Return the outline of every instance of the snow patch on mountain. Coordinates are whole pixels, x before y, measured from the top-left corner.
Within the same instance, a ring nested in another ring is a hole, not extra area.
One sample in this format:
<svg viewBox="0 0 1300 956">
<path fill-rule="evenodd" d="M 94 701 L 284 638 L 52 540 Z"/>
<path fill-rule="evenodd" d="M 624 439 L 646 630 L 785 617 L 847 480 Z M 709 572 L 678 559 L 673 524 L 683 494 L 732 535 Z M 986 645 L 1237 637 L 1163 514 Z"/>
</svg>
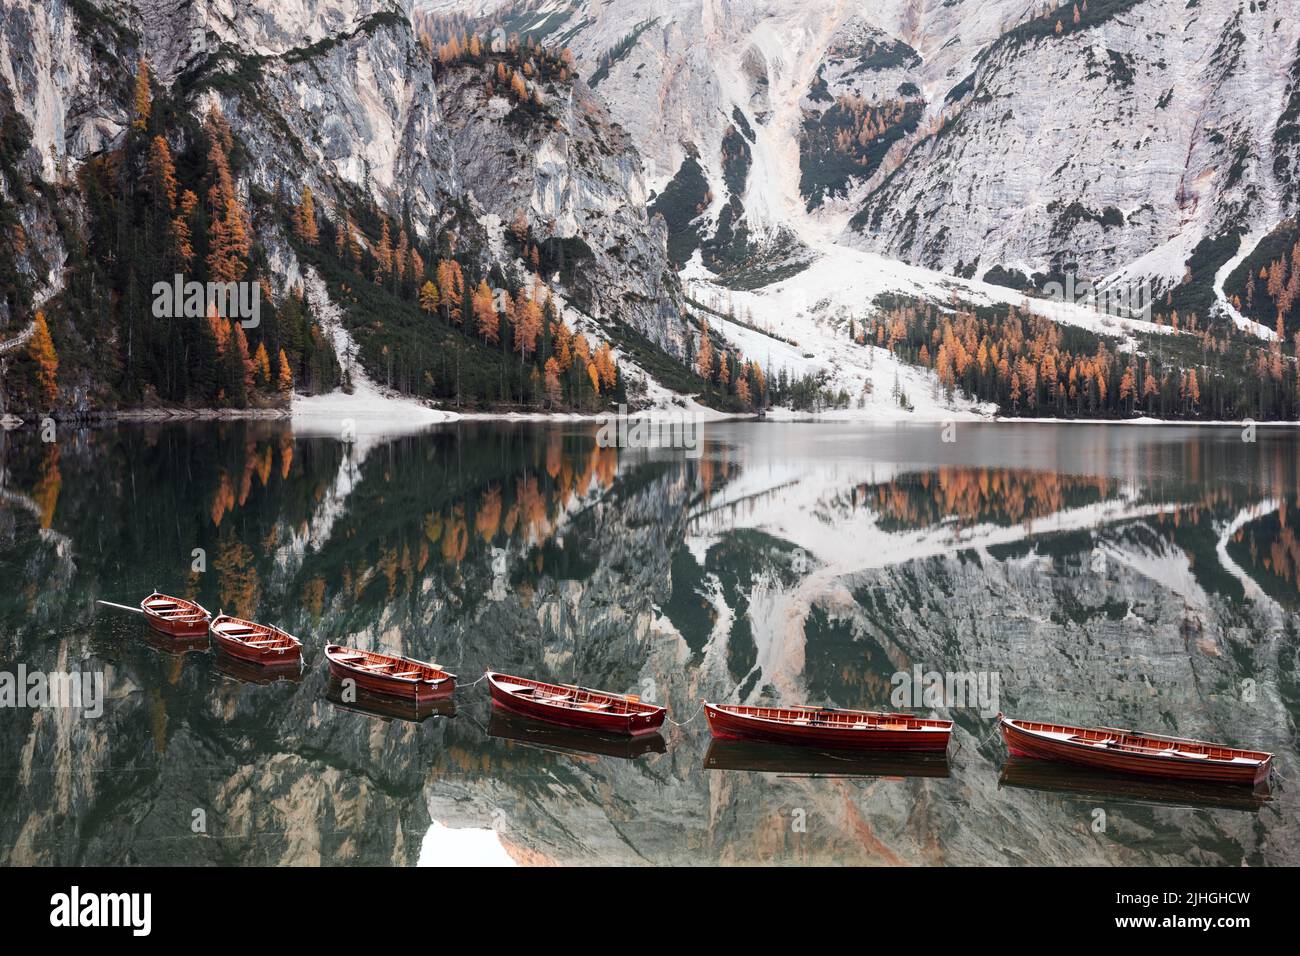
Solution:
<svg viewBox="0 0 1300 956">
<path fill-rule="evenodd" d="M 1237 267 L 1248 258 L 1258 244 L 1268 233 L 1268 228 L 1256 227 L 1252 232 L 1242 238 L 1237 253 L 1217 270 L 1214 279 L 1214 289 L 1217 306 L 1222 312 L 1230 317 L 1237 328 L 1270 341 L 1276 339 L 1276 331 L 1243 315 L 1239 311 L 1227 297 L 1224 291 L 1224 283 Z"/>
<path fill-rule="evenodd" d="M 325 333 L 330 339 L 351 390 L 337 389 L 329 393 L 313 396 L 294 395 L 292 413 L 296 431 L 308 434 L 326 434 L 336 437 L 346 432 L 351 440 L 364 433 L 369 443 L 379 436 L 399 435 L 431 425 L 455 420 L 459 417 L 456 413 L 433 408 L 380 386 L 371 379 L 358 357 L 358 346 L 344 325 L 342 310 L 330 298 L 324 281 L 313 266 L 303 270 L 304 294 Z"/>
</svg>

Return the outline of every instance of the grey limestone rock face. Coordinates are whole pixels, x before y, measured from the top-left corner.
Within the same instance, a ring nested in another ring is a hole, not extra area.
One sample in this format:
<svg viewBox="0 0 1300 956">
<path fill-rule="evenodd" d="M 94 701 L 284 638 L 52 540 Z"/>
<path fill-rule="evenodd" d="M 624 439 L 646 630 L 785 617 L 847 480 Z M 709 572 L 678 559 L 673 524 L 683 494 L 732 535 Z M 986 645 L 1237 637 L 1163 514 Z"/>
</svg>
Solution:
<svg viewBox="0 0 1300 956">
<path fill-rule="evenodd" d="M 467 70 L 452 70 L 442 90 L 412 24 L 410 3 L 393 0 L 327 0 L 297 3 L 164 0 L 116 0 L 78 5 L 21 1 L 8 10 L 0 40 L 6 53 L 3 79 L 17 112 L 33 131 L 28 160 L 46 181 L 70 177 L 82 161 L 117 144 L 129 125 L 131 76 L 143 56 L 158 83 L 181 93 L 184 104 L 197 118 L 218 106 L 247 152 L 248 164 L 239 188 L 292 198 L 309 185 L 327 210 L 339 198 L 365 198 L 395 218 L 407 211 L 421 234 L 453 204 L 467 204 L 486 234 L 523 209 L 540 237 L 566 240 L 588 257 L 560 291 L 597 320 L 621 321 L 673 354 L 684 354 L 680 285 L 667 264 L 663 223 L 648 216 L 640 160 L 630 138 L 582 83 L 554 84 L 544 120 L 526 113 L 505 117 L 500 102 L 478 96 Z M 489 251 L 505 265 L 509 257 L 498 244 Z M 292 270 L 292 257 L 274 257 Z"/>
<path fill-rule="evenodd" d="M 750 236 L 774 238 L 792 224 L 923 266 L 982 274 L 995 265 L 1033 275 L 1071 262 L 1080 274 L 1100 277 L 1147 257 L 1139 270 L 1178 281 L 1189 252 L 1201 239 L 1277 223 L 1295 213 L 1297 202 L 1297 64 L 1300 24 L 1271 5 L 1228 0 L 1102 0 L 1064 5 L 1049 14 L 1004 0 L 918 5 L 907 0 L 865 4 L 739 0 L 662 5 L 643 0 L 560 3 L 542 28 L 571 46 L 584 77 L 601 72 L 598 91 L 641 149 L 652 188 L 660 192 L 692 155 L 707 178 L 709 199 L 695 226 L 708 237 L 734 199 L 727 177 L 725 140 L 738 112 L 754 132 L 753 167 L 740 195 Z M 856 97 L 873 107 L 902 99 L 924 109 L 880 163 L 866 163 L 827 200 L 807 177 L 807 126 L 841 97 Z M 509 5 L 425 0 L 423 7 L 466 10 Z"/>
</svg>

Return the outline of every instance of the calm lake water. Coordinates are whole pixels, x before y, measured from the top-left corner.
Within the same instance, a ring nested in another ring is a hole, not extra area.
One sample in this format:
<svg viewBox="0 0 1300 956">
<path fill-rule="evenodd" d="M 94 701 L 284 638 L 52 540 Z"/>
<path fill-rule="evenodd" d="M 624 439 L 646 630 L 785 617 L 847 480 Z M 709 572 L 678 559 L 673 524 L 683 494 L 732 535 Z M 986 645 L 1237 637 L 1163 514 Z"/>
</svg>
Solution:
<svg viewBox="0 0 1300 956">
<path fill-rule="evenodd" d="M 260 421 L 65 431 L 54 445 L 27 431 L 0 437 L 0 670 L 103 674 L 103 715 L 31 707 L 0 709 L 0 862 L 11 864 L 401 864 L 449 862 L 986 864 L 1299 864 L 1296 725 L 1300 712 L 1299 444 L 1293 431 L 1261 429 L 1251 444 L 1234 428 L 959 425 L 950 444 L 937 427 L 746 423 L 708 426 L 701 453 L 599 448 L 594 425 L 461 424 L 401 437 L 362 435 L 356 445 Z M 856 759 L 710 742 L 699 699 L 886 708 L 910 674 L 965 680 L 970 693 L 915 708 L 957 721 L 948 760 Z M 1276 752 L 1283 779 L 1266 795 L 1231 788 L 1189 789 L 1008 760 L 992 714 L 1177 733 Z M 631 745 L 500 719 L 477 678 L 488 668 L 640 694 L 670 707 L 662 736 Z M 268 676 L 230 663 L 203 644 L 182 653 L 151 638 L 138 616 L 94 608 L 96 598 L 133 605 L 154 588 L 284 627 L 305 641 L 302 673 Z M 435 659 L 462 678 L 454 702 L 423 713 L 374 698 L 345 702 L 324 666 L 327 641 Z"/>
</svg>

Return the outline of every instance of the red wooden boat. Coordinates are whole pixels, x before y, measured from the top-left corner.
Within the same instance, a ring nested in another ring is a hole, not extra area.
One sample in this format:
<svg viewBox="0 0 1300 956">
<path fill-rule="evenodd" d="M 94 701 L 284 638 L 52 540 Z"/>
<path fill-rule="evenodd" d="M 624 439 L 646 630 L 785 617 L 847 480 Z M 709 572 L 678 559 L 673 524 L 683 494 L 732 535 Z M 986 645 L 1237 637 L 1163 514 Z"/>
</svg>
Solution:
<svg viewBox="0 0 1300 956">
<path fill-rule="evenodd" d="M 196 602 L 155 592 L 141 602 L 140 607 L 149 626 L 160 633 L 177 638 L 203 637 L 207 634 L 212 617 L 210 613 Z"/>
<path fill-rule="evenodd" d="M 300 663 L 302 644 L 298 639 L 271 625 L 264 625 L 223 614 L 211 621 L 210 634 L 221 650 L 240 660 L 264 666 L 294 663 Z"/>
<path fill-rule="evenodd" d="M 329 644 L 324 650 L 331 674 L 340 680 L 352 679 L 358 687 L 374 693 L 417 700 L 423 700 L 450 694 L 454 689 L 456 676 L 434 665 L 405 657 Z"/>
<path fill-rule="evenodd" d="M 1267 779 L 1273 757 L 1271 753 L 1238 749 L 1208 742 L 1108 728 L 1089 728 L 1012 719 L 999 714 L 998 719 L 1007 746 L 1013 755 L 1075 764 L 1118 772 L 1184 780 L 1252 785 Z"/>
<path fill-rule="evenodd" d="M 887 713 L 801 706 L 781 707 L 711 704 L 705 701 L 704 708 L 711 733 L 720 739 L 740 739 L 809 746 L 835 750 L 878 750 L 943 751 L 947 749 L 953 721 L 921 718 L 901 713 Z"/>
<path fill-rule="evenodd" d="M 654 733 L 660 728 L 665 717 L 665 708 L 641 702 L 635 695 L 621 695 L 570 685 L 553 684 L 487 671 L 486 676 L 494 704 L 528 717 L 558 725 L 610 734 L 631 735 Z"/>
</svg>

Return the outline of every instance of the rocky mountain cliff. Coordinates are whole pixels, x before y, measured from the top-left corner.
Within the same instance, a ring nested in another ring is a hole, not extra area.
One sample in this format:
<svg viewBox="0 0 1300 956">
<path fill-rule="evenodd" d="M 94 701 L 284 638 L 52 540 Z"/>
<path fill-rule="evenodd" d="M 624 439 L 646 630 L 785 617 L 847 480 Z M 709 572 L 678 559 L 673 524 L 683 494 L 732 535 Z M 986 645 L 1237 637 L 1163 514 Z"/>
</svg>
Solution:
<svg viewBox="0 0 1300 956">
<path fill-rule="evenodd" d="M 572 81 L 538 106 L 538 115 L 527 115 L 512 105 L 503 91 L 490 96 L 484 89 L 491 71 L 475 66 L 458 66 L 438 77 L 438 101 L 443 123 L 440 131 L 450 142 L 454 170 L 477 205 L 501 224 L 512 226 L 522 212 L 530 227 L 532 241 L 553 250 L 572 303 L 599 319 L 621 319 L 677 355 L 684 355 L 684 330 L 677 312 L 681 304 L 681 287 L 666 258 L 667 233 L 661 220 L 648 218 L 640 158 L 627 133 L 610 118 L 605 104 L 580 81 Z"/>
<path fill-rule="evenodd" d="M 662 194 L 674 182 L 700 210 L 691 227 L 702 242 L 732 235 L 743 218 L 750 239 L 829 237 L 933 268 L 981 277 L 992 268 L 1048 276 L 1069 267 L 1096 279 L 1137 263 L 1139 272 L 1177 281 L 1198 242 L 1275 225 L 1296 210 L 1295 80 L 1300 28 L 1281 6 L 1264 0 L 1093 0 L 1050 7 L 1008 0 L 960 0 L 946 3 L 741 0 L 697 0 L 665 8 L 648 0 L 495 3 L 476 0 L 420 0 L 423 7 L 475 12 L 565 44 L 646 157 L 649 183 Z"/>
<path fill-rule="evenodd" d="M 981 274 L 995 266 L 1033 273 L 1060 273 L 1072 266 L 1084 275 L 1103 276 L 1147 258 L 1140 270 L 1176 282 L 1197 243 L 1279 222 L 1294 211 L 1293 145 L 1275 141 L 1285 104 L 1286 62 L 1295 57 L 1300 36 L 1296 21 L 1268 4 L 1249 2 L 1103 2 L 1065 6 L 1016 26 L 979 51 L 968 79 L 946 93 L 941 123 L 871 190 L 850 223 L 850 237 L 915 261 Z"/>
<path fill-rule="evenodd" d="M 0 112 L 6 119 L 4 205 L 22 225 L 23 242 L 13 250 L 0 338 L 30 320 L 32 309 L 45 302 L 60 354 L 89 346 L 61 316 L 58 302 L 76 242 L 67 237 L 91 218 L 79 172 L 91 159 L 117 154 L 137 122 L 132 80 L 142 60 L 164 116 L 152 118 L 148 136 L 160 131 L 175 155 L 208 150 L 196 130 L 215 112 L 228 123 L 237 198 L 250 207 L 255 250 L 278 290 L 295 286 L 303 273 L 283 210 L 310 188 L 320 215 L 341 219 L 344 210 L 362 220 L 362 247 L 377 252 L 380 217 L 391 222 L 394 245 L 400 225 L 410 224 L 412 244 L 437 242 L 444 231 L 462 233 L 467 240 L 454 252 L 473 273 L 512 275 L 528 267 L 521 250 L 502 242 L 503 224 L 522 216 L 534 245 L 542 246 L 543 279 L 579 323 L 586 315 L 611 329 L 618 326 L 674 356 L 684 354 L 680 284 L 667 266 L 664 232 L 647 214 L 640 162 L 631 143 L 579 79 L 568 76 L 528 82 L 539 109 L 519 109 L 482 86 L 505 42 L 446 73 L 447 89 L 436 80 L 434 51 L 417 34 L 405 0 L 334 0 L 286 7 L 268 0 L 229 6 L 205 0 L 107 0 L 8 3 L 1 37 Z"/>
</svg>

